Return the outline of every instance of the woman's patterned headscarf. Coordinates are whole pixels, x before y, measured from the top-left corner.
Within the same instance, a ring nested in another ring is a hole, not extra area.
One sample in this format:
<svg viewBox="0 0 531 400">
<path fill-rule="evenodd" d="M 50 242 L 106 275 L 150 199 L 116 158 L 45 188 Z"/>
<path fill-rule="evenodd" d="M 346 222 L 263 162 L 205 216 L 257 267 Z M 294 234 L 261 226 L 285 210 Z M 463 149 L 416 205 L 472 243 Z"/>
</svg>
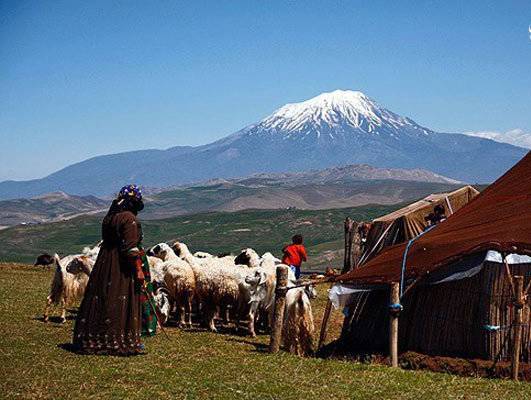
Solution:
<svg viewBox="0 0 531 400">
<path fill-rule="evenodd" d="M 118 195 L 118 199 L 125 199 L 130 200 L 135 199 L 133 200 L 141 201 L 142 199 L 142 194 L 141 190 L 138 185 L 132 184 L 122 187 Z"/>
</svg>

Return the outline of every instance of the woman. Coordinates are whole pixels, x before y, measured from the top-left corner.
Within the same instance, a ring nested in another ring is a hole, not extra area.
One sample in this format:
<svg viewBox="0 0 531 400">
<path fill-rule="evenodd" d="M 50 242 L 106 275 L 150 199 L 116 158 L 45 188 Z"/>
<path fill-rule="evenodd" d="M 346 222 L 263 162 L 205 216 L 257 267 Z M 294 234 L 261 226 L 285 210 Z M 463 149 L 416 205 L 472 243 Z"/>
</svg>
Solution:
<svg viewBox="0 0 531 400">
<path fill-rule="evenodd" d="M 146 283 L 144 271 L 149 271 L 145 254 L 141 247 L 142 233 L 141 227 L 136 217 L 137 213 L 143 209 L 142 194 L 137 185 L 129 185 L 122 188 L 118 196 L 113 202 L 102 223 L 102 236 L 103 242 L 76 319 L 73 342 L 79 352 L 91 354 L 133 355 L 141 353 L 143 349 L 141 341 L 143 311 L 141 300 L 149 306 L 145 292 Z M 153 314 L 149 313 L 148 317 L 151 328 L 157 325 Z"/>
</svg>

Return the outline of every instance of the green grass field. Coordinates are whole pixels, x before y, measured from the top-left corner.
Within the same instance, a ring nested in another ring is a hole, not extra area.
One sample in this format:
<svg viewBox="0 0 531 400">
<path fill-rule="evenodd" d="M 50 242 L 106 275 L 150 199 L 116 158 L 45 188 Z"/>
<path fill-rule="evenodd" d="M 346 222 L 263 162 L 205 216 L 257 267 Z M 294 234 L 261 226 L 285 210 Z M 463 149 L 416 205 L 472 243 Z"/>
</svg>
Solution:
<svg viewBox="0 0 531 400">
<path fill-rule="evenodd" d="M 425 399 L 531 399 L 531 384 L 507 381 L 466 378 L 420 371 L 393 370 L 385 366 L 364 364 L 344 361 L 297 357 L 283 352 L 277 355 L 271 355 L 265 352 L 269 337 L 262 335 L 255 339 L 230 333 L 210 333 L 197 328 L 188 332 L 169 327 L 169 342 L 162 335 L 146 340 L 147 355 L 131 358 L 75 355 L 62 347 L 71 341 L 72 320 L 63 325 L 41 322 L 40 318 L 52 273 L 28 266 L 0 264 L 0 366 L 1 398 L 46 399 L 86 398 L 93 399 L 144 399 L 148 398 L 203 399 Z M 321 287 L 319 298 L 314 303 L 314 313 L 319 326 L 326 294 Z M 340 314 L 335 312 L 329 338 L 336 336 L 341 322 Z"/>
<path fill-rule="evenodd" d="M 145 237 L 144 244 L 148 246 L 164 241 L 178 239 L 188 244 L 193 251 L 201 250 L 214 253 L 225 252 L 238 253 L 242 248 L 251 247 L 262 253 L 269 250 L 279 257 L 282 246 L 288 242 L 293 234 L 299 232 L 305 236 L 305 243 L 308 248 L 311 262 L 307 267 L 314 268 L 337 261 L 337 251 L 343 247 L 343 221 L 348 215 L 356 220 L 368 220 L 396 209 L 400 205 L 386 206 L 372 205 L 354 208 L 322 210 L 251 210 L 236 212 L 220 212 L 189 215 L 159 220 L 148 220 L 142 222 Z M 62 255 L 79 253 L 84 246 L 100 241 L 101 217 L 83 216 L 71 220 L 39 225 L 17 226 L 0 231 L 0 261 L 32 263 L 38 255 L 44 252 L 56 252 Z"/>
</svg>

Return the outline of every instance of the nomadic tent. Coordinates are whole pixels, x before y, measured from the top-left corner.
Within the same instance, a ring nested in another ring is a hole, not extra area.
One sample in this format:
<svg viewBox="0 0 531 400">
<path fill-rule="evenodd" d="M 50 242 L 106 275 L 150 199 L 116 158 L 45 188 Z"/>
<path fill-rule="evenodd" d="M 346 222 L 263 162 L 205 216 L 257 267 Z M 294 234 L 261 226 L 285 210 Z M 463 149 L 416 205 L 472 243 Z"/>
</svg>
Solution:
<svg viewBox="0 0 531 400">
<path fill-rule="evenodd" d="M 465 186 L 451 192 L 431 194 L 423 199 L 417 201 L 391 213 L 380 217 L 374 220 L 368 233 L 366 242 L 364 246 L 364 252 L 360 258 L 362 264 L 375 256 L 385 248 L 397 244 L 405 242 L 415 237 L 425 230 L 427 226 L 426 217 L 431 213 L 437 205 L 442 205 L 445 209 L 447 216 L 451 215 L 468 203 L 480 193 L 471 186 Z"/>
<path fill-rule="evenodd" d="M 337 283 L 330 292 L 330 299 L 337 306 L 344 306 L 346 317 L 340 342 L 350 350 L 366 352 L 387 350 L 388 324 L 389 282 L 401 282 L 401 302 L 404 307 L 399 324 L 399 351 L 412 350 L 428 354 L 490 359 L 508 359 L 514 309 L 509 282 L 501 255 L 506 255 L 511 275 L 524 275 L 524 288 L 531 280 L 531 153 L 528 153 L 519 163 L 465 206 L 428 232 L 406 243 L 390 247 L 360 267 L 336 278 Z M 529 305 L 527 300 L 524 310 L 521 360 L 531 362 L 531 347 Z"/>
</svg>

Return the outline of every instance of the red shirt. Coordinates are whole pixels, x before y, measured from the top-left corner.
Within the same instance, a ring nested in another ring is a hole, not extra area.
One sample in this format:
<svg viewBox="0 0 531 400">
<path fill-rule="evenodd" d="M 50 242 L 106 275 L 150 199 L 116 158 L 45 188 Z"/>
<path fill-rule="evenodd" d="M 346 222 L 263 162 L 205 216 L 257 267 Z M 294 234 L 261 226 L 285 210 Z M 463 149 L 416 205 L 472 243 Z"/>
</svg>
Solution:
<svg viewBox="0 0 531 400">
<path fill-rule="evenodd" d="M 291 244 L 286 246 L 283 250 L 284 254 L 282 259 L 282 263 L 288 265 L 292 265 L 300 268 L 301 263 L 307 260 L 307 254 L 304 245 Z"/>
</svg>

